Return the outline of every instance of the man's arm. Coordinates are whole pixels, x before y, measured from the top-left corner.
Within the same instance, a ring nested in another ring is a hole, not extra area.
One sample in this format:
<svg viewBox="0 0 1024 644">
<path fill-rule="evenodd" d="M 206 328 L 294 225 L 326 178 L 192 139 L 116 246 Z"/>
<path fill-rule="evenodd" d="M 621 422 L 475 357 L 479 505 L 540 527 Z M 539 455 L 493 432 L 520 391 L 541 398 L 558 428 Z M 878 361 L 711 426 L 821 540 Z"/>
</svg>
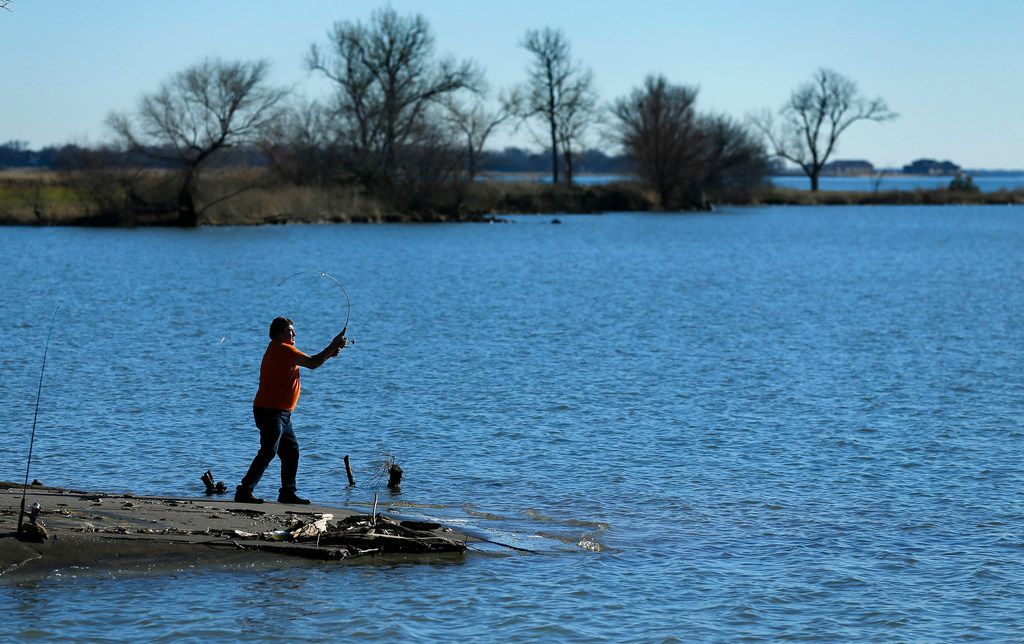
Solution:
<svg viewBox="0 0 1024 644">
<path fill-rule="evenodd" d="M 329 359 L 337 356 L 345 345 L 345 340 L 343 335 L 339 334 L 324 350 L 312 356 L 296 355 L 296 365 L 310 369 L 315 369 L 323 365 Z"/>
</svg>

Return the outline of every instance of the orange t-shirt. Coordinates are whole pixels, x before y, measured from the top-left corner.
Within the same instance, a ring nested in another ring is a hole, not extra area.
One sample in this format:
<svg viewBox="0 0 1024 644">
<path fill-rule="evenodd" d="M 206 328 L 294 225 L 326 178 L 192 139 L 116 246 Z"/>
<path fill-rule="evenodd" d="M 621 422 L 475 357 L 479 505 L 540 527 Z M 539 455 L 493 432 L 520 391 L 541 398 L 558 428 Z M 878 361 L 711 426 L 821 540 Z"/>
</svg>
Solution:
<svg viewBox="0 0 1024 644">
<path fill-rule="evenodd" d="M 298 356 L 306 356 L 289 342 L 271 341 L 261 361 L 259 387 L 252 406 L 256 407 L 292 411 L 296 406 L 301 391 L 299 371 L 296 360 Z"/>
</svg>

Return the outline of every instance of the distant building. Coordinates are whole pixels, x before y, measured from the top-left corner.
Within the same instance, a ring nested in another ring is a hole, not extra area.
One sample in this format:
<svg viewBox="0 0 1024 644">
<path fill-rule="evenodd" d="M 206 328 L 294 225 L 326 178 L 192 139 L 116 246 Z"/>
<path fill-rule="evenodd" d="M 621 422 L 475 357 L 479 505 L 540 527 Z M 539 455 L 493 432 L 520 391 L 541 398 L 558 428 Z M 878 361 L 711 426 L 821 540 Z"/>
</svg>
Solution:
<svg viewBox="0 0 1024 644">
<path fill-rule="evenodd" d="M 948 160 L 939 162 L 933 159 L 918 159 L 907 165 L 903 166 L 902 171 L 905 174 L 940 176 L 956 175 L 962 168 Z"/>
<path fill-rule="evenodd" d="M 822 174 L 833 175 L 859 175 L 874 174 L 875 170 L 873 165 L 869 162 L 865 160 L 838 160 L 825 164 L 822 168 Z"/>
</svg>

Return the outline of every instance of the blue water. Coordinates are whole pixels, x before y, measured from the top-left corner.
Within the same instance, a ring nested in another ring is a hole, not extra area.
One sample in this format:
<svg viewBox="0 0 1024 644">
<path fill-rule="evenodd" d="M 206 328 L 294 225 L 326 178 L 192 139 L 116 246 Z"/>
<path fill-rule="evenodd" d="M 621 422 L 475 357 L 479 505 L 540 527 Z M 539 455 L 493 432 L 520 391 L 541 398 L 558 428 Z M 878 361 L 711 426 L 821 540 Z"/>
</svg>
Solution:
<svg viewBox="0 0 1024 644">
<path fill-rule="evenodd" d="M 303 395 L 294 419 L 303 451 L 299 490 L 324 503 L 363 504 L 373 498 L 367 480 L 384 451 L 393 452 L 407 473 L 402 492 L 384 503 L 400 513 L 439 517 L 535 549 L 535 554 L 472 553 L 456 562 L 324 564 L 117 573 L 79 569 L 0 587 L 6 635 L 72 637 L 403 637 L 453 640 L 810 638 L 824 640 L 1022 639 L 1024 574 L 1024 211 L 1018 207 L 745 208 L 698 215 L 619 214 L 564 217 L 519 217 L 510 225 L 271 226 L 190 230 L 0 229 L 4 273 L 2 415 L 0 479 L 21 480 L 45 334 L 55 305 L 60 304 L 44 382 L 32 475 L 48 484 L 152 494 L 198 494 L 204 469 L 233 484 L 241 477 L 257 445 L 249 411 L 269 319 L 280 313 L 295 319 L 298 346 L 311 352 L 324 346 L 345 318 L 344 300 L 328 281 L 311 274 L 274 286 L 300 269 L 326 270 L 346 283 L 352 297 L 351 348 L 319 370 L 303 374 Z M 346 492 L 342 461 L 350 453 L 362 487 Z M 256 492 L 272 496 L 278 475 L 271 469 Z"/>
<path fill-rule="evenodd" d="M 489 173 L 478 176 L 478 181 L 515 182 L 521 182 L 549 184 L 553 181 L 550 172 L 509 172 L 507 173 Z M 634 181 L 635 177 L 628 174 L 610 173 L 589 173 L 574 175 L 573 183 L 580 186 L 599 185 L 622 181 Z M 560 182 L 565 178 L 560 174 Z"/>
<path fill-rule="evenodd" d="M 820 176 L 819 189 L 823 191 L 859 191 L 868 192 L 898 190 L 907 191 L 945 189 L 949 186 L 954 176 L 934 176 L 893 175 L 881 177 L 876 183 L 876 178 L 871 176 Z M 972 182 L 982 192 L 996 192 L 1002 190 L 1017 190 L 1024 189 L 1024 173 L 1016 174 L 972 176 Z M 810 181 L 805 175 L 778 175 L 769 177 L 771 183 L 781 187 L 804 190 L 810 190 Z"/>
<path fill-rule="evenodd" d="M 879 179 L 872 176 L 821 176 L 819 186 L 820 191 L 854 191 L 869 192 L 898 190 L 905 191 L 945 189 L 955 177 L 948 176 L 886 175 Z M 983 193 L 1024 189 L 1024 174 L 1014 174 L 972 176 L 973 184 Z M 550 174 L 536 173 L 497 173 L 490 175 L 481 176 L 479 180 L 498 181 L 523 181 L 543 183 L 551 183 Z M 598 185 L 621 181 L 630 181 L 636 179 L 627 174 L 582 174 L 573 178 L 576 185 Z M 804 175 L 771 175 L 766 180 L 771 184 L 781 187 L 800 190 L 810 190 L 810 180 Z"/>
</svg>

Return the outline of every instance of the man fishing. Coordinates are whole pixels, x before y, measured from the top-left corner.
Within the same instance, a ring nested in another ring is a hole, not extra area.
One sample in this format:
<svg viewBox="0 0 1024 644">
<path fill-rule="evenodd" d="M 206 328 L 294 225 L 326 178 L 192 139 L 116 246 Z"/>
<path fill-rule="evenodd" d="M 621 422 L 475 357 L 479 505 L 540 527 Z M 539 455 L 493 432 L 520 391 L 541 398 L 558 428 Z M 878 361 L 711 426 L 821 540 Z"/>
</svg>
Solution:
<svg viewBox="0 0 1024 644">
<path fill-rule="evenodd" d="M 234 501 L 246 503 L 263 503 L 264 500 L 253 495 L 255 487 L 275 455 L 281 460 L 281 484 L 277 502 L 291 504 L 309 504 L 310 500 L 299 497 L 296 492 L 296 476 L 299 457 L 298 445 L 291 423 L 291 413 L 296 406 L 301 391 L 299 367 L 315 369 L 340 353 L 347 343 L 344 330 L 335 337 L 327 347 L 315 355 L 309 356 L 294 347 L 295 331 L 291 319 L 277 316 L 272 322 L 269 329 L 270 342 L 261 361 L 259 387 L 252 406 L 255 423 L 260 432 L 260 449 L 235 492 Z"/>
</svg>

